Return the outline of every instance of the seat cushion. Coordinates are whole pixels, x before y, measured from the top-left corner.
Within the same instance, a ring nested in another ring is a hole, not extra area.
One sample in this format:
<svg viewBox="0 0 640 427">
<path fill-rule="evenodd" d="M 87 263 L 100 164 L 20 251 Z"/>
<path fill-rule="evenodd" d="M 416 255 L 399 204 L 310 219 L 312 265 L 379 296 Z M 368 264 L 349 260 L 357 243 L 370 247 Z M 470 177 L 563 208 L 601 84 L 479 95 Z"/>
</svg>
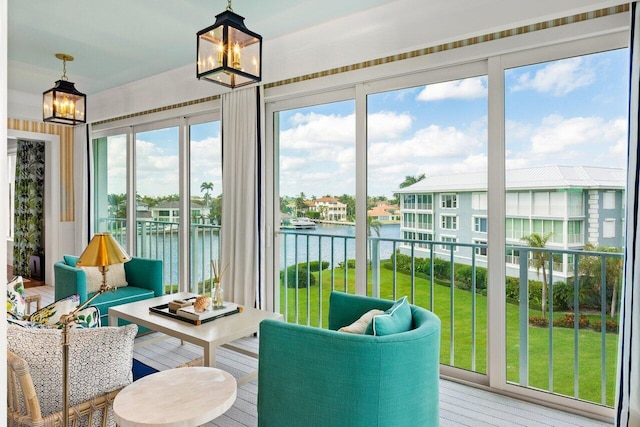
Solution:
<svg viewBox="0 0 640 427">
<path fill-rule="evenodd" d="M 124 387 L 132 382 L 132 366 L 134 338 L 137 332 L 137 325 L 128 325 L 123 327 L 113 328 L 109 327 L 71 330 L 69 336 L 69 405 L 75 405 L 105 393 Z M 61 329 L 32 329 L 8 325 L 7 330 L 7 348 L 28 363 L 30 371 L 43 416 L 60 411 L 62 407 L 62 361 Z"/>
</svg>

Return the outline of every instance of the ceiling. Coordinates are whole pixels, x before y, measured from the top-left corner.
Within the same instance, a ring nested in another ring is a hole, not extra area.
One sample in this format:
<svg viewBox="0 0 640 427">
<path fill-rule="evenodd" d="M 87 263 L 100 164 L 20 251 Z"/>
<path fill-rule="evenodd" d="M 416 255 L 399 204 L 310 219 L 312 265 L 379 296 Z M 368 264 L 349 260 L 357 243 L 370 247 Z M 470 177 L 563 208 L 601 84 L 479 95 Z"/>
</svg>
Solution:
<svg viewBox="0 0 640 427">
<path fill-rule="evenodd" d="M 76 60 L 67 63 L 67 75 L 70 81 L 75 82 L 77 89 L 89 95 L 170 70 L 194 63 L 196 52 L 196 32 L 214 23 L 215 16 L 227 7 L 226 0 L 111 0 L 105 1 L 51 0 L 8 0 L 8 89 L 33 94 L 40 94 L 51 87 L 62 75 L 62 62 L 54 57 L 57 52 L 73 55 Z M 296 31 L 396 0 L 258 0 L 236 0 L 232 5 L 233 11 L 244 17 L 248 28 L 262 35 L 265 42 Z"/>
</svg>

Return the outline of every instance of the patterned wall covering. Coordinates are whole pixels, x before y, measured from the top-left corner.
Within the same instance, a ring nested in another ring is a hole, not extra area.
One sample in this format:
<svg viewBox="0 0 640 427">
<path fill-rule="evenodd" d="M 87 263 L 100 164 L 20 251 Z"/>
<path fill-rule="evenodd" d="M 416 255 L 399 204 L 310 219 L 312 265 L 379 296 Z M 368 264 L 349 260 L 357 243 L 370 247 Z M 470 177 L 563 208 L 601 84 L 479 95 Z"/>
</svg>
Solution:
<svg viewBox="0 0 640 427">
<path fill-rule="evenodd" d="M 60 222 L 67 222 L 75 220 L 74 210 L 75 210 L 73 169 L 74 165 L 74 128 L 70 126 L 59 125 L 48 123 L 8 118 L 7 125 L 7 129 L 14 130 L 50 134 L 59 136 L 60 140 L 60 186 L 59 190 L 60 198 Z"/>
</svg>

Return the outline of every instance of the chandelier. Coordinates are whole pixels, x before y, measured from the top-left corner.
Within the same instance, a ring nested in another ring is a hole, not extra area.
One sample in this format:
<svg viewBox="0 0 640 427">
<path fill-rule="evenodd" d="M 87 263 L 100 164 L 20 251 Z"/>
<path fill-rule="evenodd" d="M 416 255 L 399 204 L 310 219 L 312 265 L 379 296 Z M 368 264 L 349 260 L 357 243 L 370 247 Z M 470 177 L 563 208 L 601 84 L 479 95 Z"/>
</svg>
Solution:
<svg viewBox="0 0 640 427">
<path fill-rule="evenodd" d="M 228 4 L 226 10 L 216 16 L 216 20 L 213 25 L 202 30 L 197 33 L 197 79 L 205 79 L 232 88 L 239 87 L 261 81 L 262 36 L 247 29 L 244 23 L 244 17 L 234 13 L 231 7 L 231 0 L 227 0 Z"/>
<path fill-rule="evenodd" d="M 56 53 L 55 57 L 63 61 L 63 74 L 60 80 L 56 81 L 55 86 L 43 93 L 43 120 L 46 122 L 51 122 L 69 125 L 74 125 L 86 122 L 85 108 L 86 104 L 86 95 L 76 90 L 73 82 L 68 81 L 66 74 L 66 62 L 74 60 L 73 56 L 62 53 Z"/>
</svg>

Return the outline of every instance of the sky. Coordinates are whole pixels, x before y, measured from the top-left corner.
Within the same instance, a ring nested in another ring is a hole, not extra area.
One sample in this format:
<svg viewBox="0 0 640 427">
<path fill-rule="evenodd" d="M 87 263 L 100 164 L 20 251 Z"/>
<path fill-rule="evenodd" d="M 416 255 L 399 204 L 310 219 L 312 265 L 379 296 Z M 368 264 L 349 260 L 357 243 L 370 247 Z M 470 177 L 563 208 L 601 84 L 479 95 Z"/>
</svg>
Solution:
<svg viewBox="0 0 640 427">
<path fill-rule="evenodd" d="M 628 49 L 612 51 L 516 68 L 505 71 L 506 168 L 517 168 L 548 165 L 588 165 L 625 168 L 626 160 Z M 368 195 L 391 197 L 406 176 L 452 174 L 487 170 L 487 79 L 485 75 L 460 80 L 426 85 L 369 95 L 367 100 L 368 118 Z M 279 112 L 278 160 L 280 196 L 294 196 L 355 195 L 355 100 L 338 102 Z M 138 195 L 178 194 L 178 129 L 170 128 L 136 134 L 137 162 Z M 193 196 L 201 196 L 200 185 L 204 182 L 214 182 L 213 197 L 221 193 L 220 145 L 219 122 L 191 126 L 191 190 Z M 123 137 L 110 137 L 109 142 L 109 193 L 124 192 L 125 151 Z"/>
</svg>

